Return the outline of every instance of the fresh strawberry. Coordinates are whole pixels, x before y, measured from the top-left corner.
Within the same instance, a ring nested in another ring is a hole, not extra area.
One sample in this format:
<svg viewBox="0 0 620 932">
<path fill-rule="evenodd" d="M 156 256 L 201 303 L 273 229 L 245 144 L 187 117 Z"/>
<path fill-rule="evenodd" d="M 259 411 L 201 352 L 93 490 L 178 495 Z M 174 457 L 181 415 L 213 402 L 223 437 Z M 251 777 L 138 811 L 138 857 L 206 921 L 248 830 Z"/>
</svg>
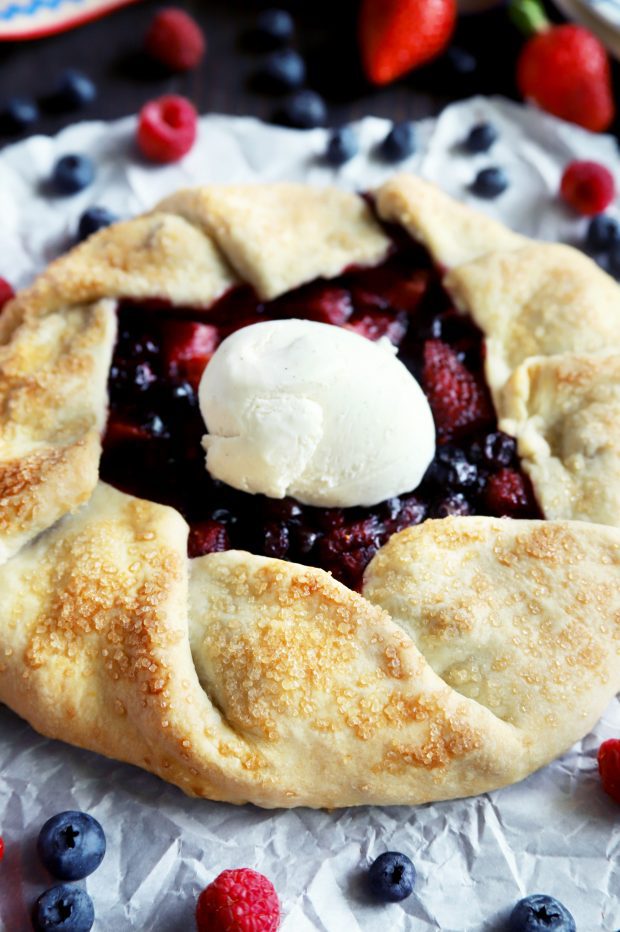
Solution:
<svg viewBox="0 0 620 932">
<path fill-rule="evenodd" d="M 565 202 L 579 213 L 585 216 L 592 216 L 603 212 L 613 200 L 615 195 L 615 186 L 614 177 L 608 169 L 599 163 L 591 161 L 571 161 L 564 171 L 561 181 L 560 193 Z"/>
<path fill-rule="evenodd" d="M 213 520 L 207 520 L 191 526 L 188 543 L 188 551 L 191 558 L 197 557 L 210 553 L 224 551 L 230 548 L 230 542 L 228 533 L 224 524 Z"/>
<path fill-rule="evenodd" d="M 602 131 L 609 127 L 614 117 L 614 106 L 609 63 L 604 46 L 593 34 L 583 27 L 573 24 L 554 26 L 547 25 L 524 44 L 517 62 L 517 84 L 522 97 L 532 100 L 549 113 L 593 131 Z"/>
<path fill-rule="evenodd" d="M 359 21 L 359 39 L 362 62 L 366 75 L 371 82 L 378 85 L 387 84 L 409 71 L 435 57 L 446 47 L 452 34 L 456 19 L 456 0 L 362 0 Z"/>
<path fill-rule="evenodd" d="M 186 378 L 194 388 L 197 388 L 204 370 L 219 343 L 219 331 L 216 326 L 188 321 L 173 321 L 168 323 L 164 339 L 164 358 L 170 374 L 175 375 L 179 374 Z"/>
<path fill-rule="evenodd" d="M 598 767 L 603 787 L 606 793 L 612 797 L 616 802 L 620 804 L 620 739 L 608 739 L 600 745 L 597 757 Z"/>
<path fill-rule="evenodd" d="M 422 379 L 435 421 L 439 440 L 445 441 L 474 426 L 480 426 L 492 419 L 492 407 L 485 388 L 458 358 L 453 348 L 439 340 L 428 340 L 424 347 L 424 361 Z"/>
</svg>

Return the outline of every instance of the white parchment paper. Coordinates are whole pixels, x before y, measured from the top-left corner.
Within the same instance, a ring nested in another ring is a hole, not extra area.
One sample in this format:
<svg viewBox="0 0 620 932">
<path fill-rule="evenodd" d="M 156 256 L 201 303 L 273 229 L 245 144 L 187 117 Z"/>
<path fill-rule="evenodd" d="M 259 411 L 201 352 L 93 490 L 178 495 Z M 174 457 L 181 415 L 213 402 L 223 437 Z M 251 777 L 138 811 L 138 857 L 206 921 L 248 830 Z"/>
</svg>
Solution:
<svg viewBox="0 0 620 932">
<path fill-rule="evenodd" d="M 306 810 L 269 811 L 187 799 L 180 791 L 139 770 L 42 738 L 7 709 L 0 707 L 0 829 L 7 850 L 0 868 L 0 928 L 9 932 L 28 932 L 30 903 L 52 882 L 35 857 L 37 830 L 50 815 L 67 808 L 86 809 L 101 821 L 108 838 L 107 858 L 85 883 L 95 902 L 97 932 L 192 932 L 198 892 L 224 868 L 247 865 L 265 873 L 276 885 L 283 907 L 282 932 L 405 932 L 409 930 L 452 932 L 501 932 L 514 901 L 529 893 L 544 892 L 560 898 L 574 914 L 579 932 L 613 932 L 620 927 L 620 808 L 600 790 L 595 754 L 602 739 L 620 735 L 620 705 L 615 700 L 593 733 L 558 761 L 518 785 L 478 798 L 413 808 L 367 808 L 328 812 Z M 73 240 L 78 217 L 89 204 L 103 204 L 125 217 L 152 206 L 158 198 L 179 187 L 203 182 L 288 179 L 369 189 L 394 171 L 376 157 L 375 147 L 389 128 L 384 120 L 368 118 L 359 125 L 363 151 L 337 173 L 321 163 L 326 131 L 298 132 L 262 125 L 251 119 L 203 117 L 197 145 L 181 164 L 161 169 L 144 164 L 133 147 L 134 119 L 72 126 L 55 138 L 34 137 L 0 152 L 0 273 L 20 287 Z M 586 225 L 560 204 L 556 195 L 563 166 L 573 157 L 599 159 L 613 171 L 620 186 L 620 165 L 615 140 L 586 132 L 506 101 L 478 98 L 448 107 L 438 119 L 419 123 L 418 152 L 401 167 L 415 171 L 528 235 L 571 242 L 582 239 Z M 388 848 L 407 852 L 419 871 L 414 894 L 402 904 L 376 905 L 365 898 L 359 874 L 373 858 Z M 95 158 L 99 171 L 94 186 L 68 199 L 48 196 L 45 181 L 57 156 L 85 151 Z M 467 190 L 477 170 L 491 164 L 503 165 L 512 181 L 509 190 L 494 202 L 477 201 Z M 481 118 L 493 120 L 501 136 L 490 154 L 471 156 L 460 145 L 470 126 Z"/>
</svg>

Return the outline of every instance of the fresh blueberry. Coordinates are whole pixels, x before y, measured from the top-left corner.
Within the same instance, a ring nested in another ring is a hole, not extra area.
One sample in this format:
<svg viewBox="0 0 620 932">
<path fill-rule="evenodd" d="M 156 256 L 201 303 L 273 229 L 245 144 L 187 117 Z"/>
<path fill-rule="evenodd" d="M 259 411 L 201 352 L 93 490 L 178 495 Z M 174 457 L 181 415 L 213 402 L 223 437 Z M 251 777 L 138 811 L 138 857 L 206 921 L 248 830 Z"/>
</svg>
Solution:
<svg viewBox="0 0 620 932">
<path fill-rule="evenodd" d="M 436 456 L 429 470 L 428 478 L 435 482 L 440 488 L 472 487 L 477 483 L 478 477 L 477 467 L 472 463 L 470 463 L 461 449 L 445 445 L 438 447 Z"/>
<path fill-rule="evenodd" d="M 563 904 L 548 895 L 536 894 L 520 900 L 513 909 L 509 919 L 508 932 L 576 932 L 576 926 L 573 917 Z"/>
<path fill-rule="evenodd" d="M 298 90 L 306 81 L 306 67 L 303 58 L 295 51 L 291 49 L 283 49 L 271 53 L 265 60 L 257 76 L 258 85 L 265 90 L 275 92 Z"/>
<path fill-rule="evenodd" d="M 310 90 L 301 90 L 291 95 L 285 103 L 282 114 L 285 123 L 293 127 L 305 129 L 313 128 L 325 124 L 327 117 L 327 109 L 323 98 L 315 92 Z"/>
<path fill-rule="evenodd" d="M 377 899 L 394 902 L 403 900 L 411 894 L 415 882 L 416 872 L 411 860 L 404 854 L 396 852 L 386 852 L 378 857 L 369 868 L 368 875 L 368 885 L 370 891 Z"/>
<path fill-rule="evenodd" d="M 454 493 L 447 496 L 438 503 L 434 509 L 433 516 L 437 518 L 444 518 L 454 516 L 462 516 L 471 514 L 472 509 L 468 501 L 462 493 Z"/>
<path fill-rule="evenodd" d="M 24 131 L 31 127 L 39 119 L 39 110 L 35 102 L 29 98 L 19 97 L 14 97 L 7 100 L 6 103 L 0 112 L 0 131 L 4 133 L 16 133 Z"/>
<path fill-rule="evenodd" d="M 384 159 L 391 162 L 396 162 L 401 161 L 409 156 L 415 151 L 416 145 L 415 127 L 413 123 L 409 121 L 402 121 L 404 122 L 395 123 L 381 144 L 380 149 L 381 154 Z"/>
<path fill-rule="evenodd" d="M 471 186 L 472 192 L 480 198 L 489 199 L 493 199 L 497 197 L 505 191 L 509 185 L 508 178 L 504 170 L 499 167 L 491 167 L 482 170 L 478 173 Z"/>
<path fill-rule="evenodd" d="M 65 884 L 59 884 L 47 890 L 37 899 L 33 912 L 33 924 L 36 932 L 52 932 L 57 929 L 63 932 L 89 932 L 94 922 L 94 908 L 91 898 L 85 890 L 75 885 Z"/>
<path fill-rule="evenodd" d="M 620 279 L 620 243 L 611 247 L 608 252 L 604 254 L 606 262 L 601 266 L 612 275 L 615 279 Z"/>
<path fill-rule="evenodd" d="M 446 60 L 448 65 L 453 72 L 460 76 L 467 76 L 473 74 L 477 69 L 477 61 L 474 55 L 461 47 L 451 46 L 446 53 Z"/>
<path fill-rule="evenodd" d="M 586 237 L 586 246 L 589 251 L 596 253 L 606 250 L 620 242 L 620 223 L 614 218 L 606 214 L 598 214 L 592 218 L 588 226 Z"/>
<path fill-rule="evenodd" d="M 263 11 L 258 15 L 255 26 L 255 37 L 263 48 L 274 48 L 285 44 L 291 40 L 294 34 L 294 23 L 290 13 L 281 9 L 271 8 Z"/>
<path fill-rule="evenodd" d="M 64 811 L 50 818 L 43 826 L 39 835 L 37 848 L 41 861 L 52 875 L 63 880 L 79 880 L 91 874 L 100 864 L 105 854 L 106 846 L 105 835 L 99 822 L 87 813 L 76 811 Z"/>
<path fill-rule="evenodd" d="M 55 110 L 75 110 L 92 102 L 97 96 L 96 86 L 86 74 L 76 69 L 67 69 L 61 76 L 50 97 L 50 102 Z"/>
<path fill-rule="evenodd" d="M 118 217 L 105 207 L 94 206 L 89 208 L 81 215 L 78 227 L 78 238 L 80 241 L 85 239 L 97 231 L 114 223 L 118 220 Z"/>
<path fill-rule="evenodd" d="M 345 126 L 334 130 L 329 139 L 325 154 L 325 158 L 328 164 L 336 167 L 344 164 L 353 158 L 359 152 L 359 144 L 357 135 L 351 126 Z"/>
<path fill-rule="evenodd" d="M 493 124 L 486 122 L 482 122 L 472 127 L 465 141 L 464 145 L 466 150 L 471 153 L 480 153 L 487 152 L 498 138 L 498 134 Z"/>
<path fill-rule="evenodd" d="M 52 185 L 57 193 L 65 195 L 77 193 L 91 184 L 95 176 L 94 164 L 91 159 L 86 156 L 75 154 L 62 156 L 55 164 L 52 175 Z"/>
</svg>

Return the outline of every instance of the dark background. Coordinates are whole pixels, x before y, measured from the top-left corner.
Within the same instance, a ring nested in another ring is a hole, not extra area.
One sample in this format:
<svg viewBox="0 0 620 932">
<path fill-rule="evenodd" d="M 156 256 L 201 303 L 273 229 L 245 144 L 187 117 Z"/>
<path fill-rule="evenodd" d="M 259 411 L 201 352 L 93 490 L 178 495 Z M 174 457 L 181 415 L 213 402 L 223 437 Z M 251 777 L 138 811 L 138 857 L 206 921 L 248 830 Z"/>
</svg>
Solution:
<svg viewBox="0 0 620 932">
<path fill-rule="evenodd" d="M 278 107 L 278 99 L 259 94 L 252 87 L 252 77 L 260 63 L 260 55 L 248 51 L 246 37 L 258 10 L 269 5 L 291 9 L 297 20 L 297 46 L 308 64 L 308 86 L 324 94 L 329 105 L 330 123 L 337 124 L 372 113 L 394 119 L 417 118 L 436 113 L 449 101 L 477 93 L 517 96 L 514 84 L 515 58 L 523 39 L 501 6 L 488 13 L 461 17 L 452 43 L 475 56 L 476 69 L 465 75 L 454 66 L 452 52 L 387 88 L 373 88 L 365 81 L 359 65 L 356 42 L 356 15 L 358 0 L 267 3 L 237 0 L 170 1 L 192 13 L 204 27 L 209 51 L 199 68 L 186 75 L 166 75 L 140 53 L 143 37 L 154 12 L 167 3 L 143 0 L 100 19 L 57 36 L 15 43 L 0 43 L 0 101 L 16 94 L 43 99 L 65 67 L 81 68 L 97 82 L 99 92 L 97 100 L 79 113 L 45 114 L 32 131 L 51 133 L 81 118 L 114 118 L 136 112 L 148 99 L 166 92 L 182 93 L 193 100 L 199 111 L 254 115 L 270 121 Z M 620 101 L 620 80 L 615 69 L 616 96 Z M 19 137 L 2 136 L 0 145 Z"/>
</svg>

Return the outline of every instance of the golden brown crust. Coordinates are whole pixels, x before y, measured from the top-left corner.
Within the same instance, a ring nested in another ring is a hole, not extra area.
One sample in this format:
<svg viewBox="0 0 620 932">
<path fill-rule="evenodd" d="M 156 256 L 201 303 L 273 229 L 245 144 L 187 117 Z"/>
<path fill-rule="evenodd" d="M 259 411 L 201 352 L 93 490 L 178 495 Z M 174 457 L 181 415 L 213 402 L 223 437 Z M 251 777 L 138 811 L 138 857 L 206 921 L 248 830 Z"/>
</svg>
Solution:
<svg viewBox="0 0 620 932">
<path fill-rule="evenodd" d="M 268 806 L 416 803 L 482 792 L 522 778 L 585 734 L 619 684 L 620 531 L 596 525 L 469 518 L 430 522 L 393 537 L 368 568 L 363 597 L 343 587 L 322 571 L 232 551 L 187 561 L 185 524 L 178 513 L 95 484 L 106 402 L 105 385 L 114 335 L 114 298 L 158 298 L 204 308 L 241 280 L 250 282 L 264 299 L 318 277 L 336 275 L 347 265 L 378 263 L 390 245 L 360 197 L 276 184 L 264 188 L 228 187 L 181 193 L 165 200 L 154 213 L 100 232 L 55 264 L 0 315 L 0 562 L 15 554 L 0 569 L 0 697 L 40 731 L 144 767 L 195 795 Z M 449 200 L 426 183 L 400 177 L 376 193 L 381 217 L 403 224 L 452 270 L 446 282 L 486 332 L 491 385 L 506 427 L 520 439 L 582 446 L 557 457 L 565 471 L 574 452 L 593 459 L 597 494 L 575 473 L 568 514 L 588 519 L 610 505 L 596 498 L 618 460 L 616 446 L 602 442 L 617 422 L 617 364 L 609 357 L 556 357 L 583 337 L 589 350 L 600 354 L 617 345 L 618 288 L 567 247 L 524 245 L 523 238 Z M 536 487 L 535 458 L 522 447 Z M 533 352 L 550 354 L 547 360 L 527 360 Z M 504 380 L 523 362 L 504 391 Z"/>
<path fill-rule="evenodd" d="M 96 485 L 100 452 L 100 432 L 103 428 L 107 408 L 106 385 L 116 327 L 115 302 L 103 300 L 95 304 L 20 319 L 14 308 L 8 341 L 0 346 L 0 562 L 4 562 L 26 542 L 51 525 L 61 516 L 86 501 Z"/>
<path fill-rule="evenodd" d="M 440 266 L 450 269 L 494 251 L 516 249 L 528 242 L 525 238 L 511 231 L 503 225 L 456 201 L 431 183 L 415 176 L 402 174 L 394 177 L 379 188 L 375 193 L 376 205 L 379 216 L 385 221 L 402 225 L 413 238 L 425 246 Z"/>
<path fill-rule="evenodd" d="M 333 188 L 319 189 L 300 184 L 281 183 L 269 185 L 229 185 L 182 191 L 164 200 L 157 209 L 179 214 L 205 229 L 216 242 L 242 280 L 249 282 L 263 299 L 271 299 L 318 277 L 332 278 L 351 265 L 375 265 L 385 257 L 390 245 L 365 202 L 358 196 Z"/>
<path fill-rule="evenodd" d="M 394 536 L 372 561 L 366 573 L 363 593 L 372 603 L 381 606 L 409 634 L 435 672 L 453 689 L 483 706 L 519 732 L 525 741 L 529 769 L 536 769 L 568 748 L 591 728 L 620 686 L 620 530 L 587 523 L 512 520 L 471 517 L 429 521 Z"/>
<path fill-rule="evenodd" d="M 548 518 L 588 520 L 620 527 L 620 355 L 563 355 L 529 359 L 515 371 L 502 391 L 499 410 L 501 428 L 517 438 L 519 455 L 534 484 L 541 507 Z"/>
</svg>

